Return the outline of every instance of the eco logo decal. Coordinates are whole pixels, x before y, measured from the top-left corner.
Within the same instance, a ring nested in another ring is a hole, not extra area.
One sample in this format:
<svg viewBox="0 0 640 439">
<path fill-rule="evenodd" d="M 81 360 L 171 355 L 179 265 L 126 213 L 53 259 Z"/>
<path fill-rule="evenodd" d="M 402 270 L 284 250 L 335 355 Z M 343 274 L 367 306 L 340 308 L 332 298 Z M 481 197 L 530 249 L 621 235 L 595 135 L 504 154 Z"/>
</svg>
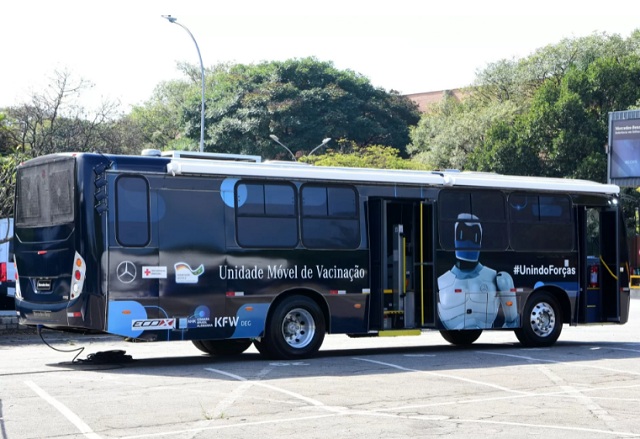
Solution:
<svg viewBox="0 0 640 439">
<path fill-rule="evenodd" d="M 187 263 L 183 262 L 179 262 L 174 265 L 176 278 L 176 283 L 188 283 L 193 284 L 198 283 L 199 276 L 203 274 L 205 270 L 202 263 L 197 269 L 192 269 Z"/>
</svg>

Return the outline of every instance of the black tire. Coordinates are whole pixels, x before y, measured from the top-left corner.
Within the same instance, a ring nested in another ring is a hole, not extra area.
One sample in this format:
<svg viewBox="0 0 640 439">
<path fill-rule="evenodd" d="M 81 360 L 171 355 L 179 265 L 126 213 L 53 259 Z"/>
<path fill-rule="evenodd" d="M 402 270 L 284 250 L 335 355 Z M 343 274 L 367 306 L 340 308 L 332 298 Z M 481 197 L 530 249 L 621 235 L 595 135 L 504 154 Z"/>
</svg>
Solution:
<svg viewBox="0 0 640 439">
<path fill-rule="evenodd" d="M 205 353 L 208 353 L 206 349 L 202 343 L 202 340 L 192 340 L 192 344 L 201 351 Z"/>
<path fill-rule="evenodd" d="M 264 343 L 263 339 L 255 339 L 254 338 L 253 343 L 258 352 L 263 355 L 269 357 L 269 355 L 268 346 Z"/>
<path fill-rule="evenodd" d="M 451 344 L 460 346 L 469 345 L 476 341 L 482 333 L 482 329 L 477 329 L 473 330 L 441 330 L 440 333 L 445 340 Z"/>
<path fill-rule="evenodd" d="M 239 355 L 248 349 L 252 343 L 250 339 L 228 339 L 226 340 L 192 340 L 192 342 L 196 348 L 210 355 L 217 356 L 228 356 Z"/>
<path fill-rule="evenodd" d="M 544 291 L 535 294 L 528 299 L 522 317 L 522 327 L 515 330 L 515 335 L 523 346 L 530 347 L 544 347 L 553 345 L 559 337 L 562 330 L 563 321 L 562 312 L 558 302 L 553 295 L 548 292 Z"/>
<path fill-rule="evenodd" d="M 260 340 L 253 341 L 259 352 L 267 357 L 275 359 L 297 359 L 309 357 L 317 353 L 324 339 L 326 328 L 324 316 L 318 304 L 310 298 L 303 296 L 292 296 L 279 303 L 269 317 L 265 331 L 265 335 Z"/>
</svg>

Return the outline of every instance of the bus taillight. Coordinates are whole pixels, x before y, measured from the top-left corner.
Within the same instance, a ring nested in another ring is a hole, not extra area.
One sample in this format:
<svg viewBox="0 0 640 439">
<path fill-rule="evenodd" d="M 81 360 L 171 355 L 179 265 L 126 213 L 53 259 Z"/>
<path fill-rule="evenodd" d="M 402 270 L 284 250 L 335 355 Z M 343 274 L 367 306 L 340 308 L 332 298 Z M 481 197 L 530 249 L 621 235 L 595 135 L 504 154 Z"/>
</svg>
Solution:
<svg viewBox="0 0 640 439">
<path fill-rule="evenodd" d="M 86 273 L 86 264 L 83 258 L 76 252 L 74 260 L 74 264 L 72 281 L 71 286 L 70 298 L 74 299 L 79 296 L 82 292 L 84 282 Z"/>
<path fill-rule="evenodd" d="M 0 282 L 6 282 L 7 280 L 7 266 L 5 262 L 1 262 L 3 263 L 0 263 Z"/>
</svg>

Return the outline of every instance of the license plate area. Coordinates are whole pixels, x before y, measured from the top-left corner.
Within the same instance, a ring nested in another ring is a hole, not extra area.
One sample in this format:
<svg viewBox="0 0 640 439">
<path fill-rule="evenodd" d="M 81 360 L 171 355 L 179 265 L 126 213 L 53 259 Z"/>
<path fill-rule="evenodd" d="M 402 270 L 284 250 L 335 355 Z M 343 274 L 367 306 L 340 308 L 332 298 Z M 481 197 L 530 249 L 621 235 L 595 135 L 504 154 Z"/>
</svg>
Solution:
<svg viewBox="0 0 640 439">
<path fill-rule="evenodd" d="M 52 279 L 36 279 L 36 287 L 35 289 L 37 293 L 50 293 L 52 290 Z"/>
</svg>

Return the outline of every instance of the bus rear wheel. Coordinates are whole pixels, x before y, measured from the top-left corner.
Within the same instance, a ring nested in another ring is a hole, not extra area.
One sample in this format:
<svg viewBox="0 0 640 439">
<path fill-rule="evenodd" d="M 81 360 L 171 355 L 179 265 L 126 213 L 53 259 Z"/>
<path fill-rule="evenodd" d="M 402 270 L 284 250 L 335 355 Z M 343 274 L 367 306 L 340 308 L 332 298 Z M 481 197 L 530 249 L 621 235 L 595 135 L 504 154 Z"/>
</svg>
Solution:
<svg viewBox="0 0 640 439">
<path fill-rule="evenodd" d="M 251 345 L 251 339 L 229 339 L 227 340 L 192 340 L 192 342 L 196 348 L 210 355 L 217 356 L 228 356 L 239 355 L 248 349 Z"/>
<path fill-rule="evenodd" d="M 441 330 L 440 333 L 445 340 L 450 343 L 454 345 L 461 345 L 459 346 L 469 345 L 476 341 L 480 336 L 482 332 L 481 328 L 476 330 Z"/>
<path fill-rule="evenodd" d="M 310 298 L 303 296 L 293 296 L 283 300 L 276 307 L 268 320 L 264 337 L 254 342 L 259 352 L 267 357 L 277 359 L 296 359 L 309 357 L 317 353 L 324 339 L 326 328 L 324 316 L 318 304 Z"/>
<path fill-rule="evenodd" d="M 547 292 L 540 292 L 529 298 L 524 310 L 522 319 L 523 323 L 522 327 L 515 330 L 515 334 L 521 344 L 527 347 L 544 347 L 549 346 L 555 343 L 559 337 L 561 332 L 563 323 L 561 310 L 555 297 Z"/>
</svg>

